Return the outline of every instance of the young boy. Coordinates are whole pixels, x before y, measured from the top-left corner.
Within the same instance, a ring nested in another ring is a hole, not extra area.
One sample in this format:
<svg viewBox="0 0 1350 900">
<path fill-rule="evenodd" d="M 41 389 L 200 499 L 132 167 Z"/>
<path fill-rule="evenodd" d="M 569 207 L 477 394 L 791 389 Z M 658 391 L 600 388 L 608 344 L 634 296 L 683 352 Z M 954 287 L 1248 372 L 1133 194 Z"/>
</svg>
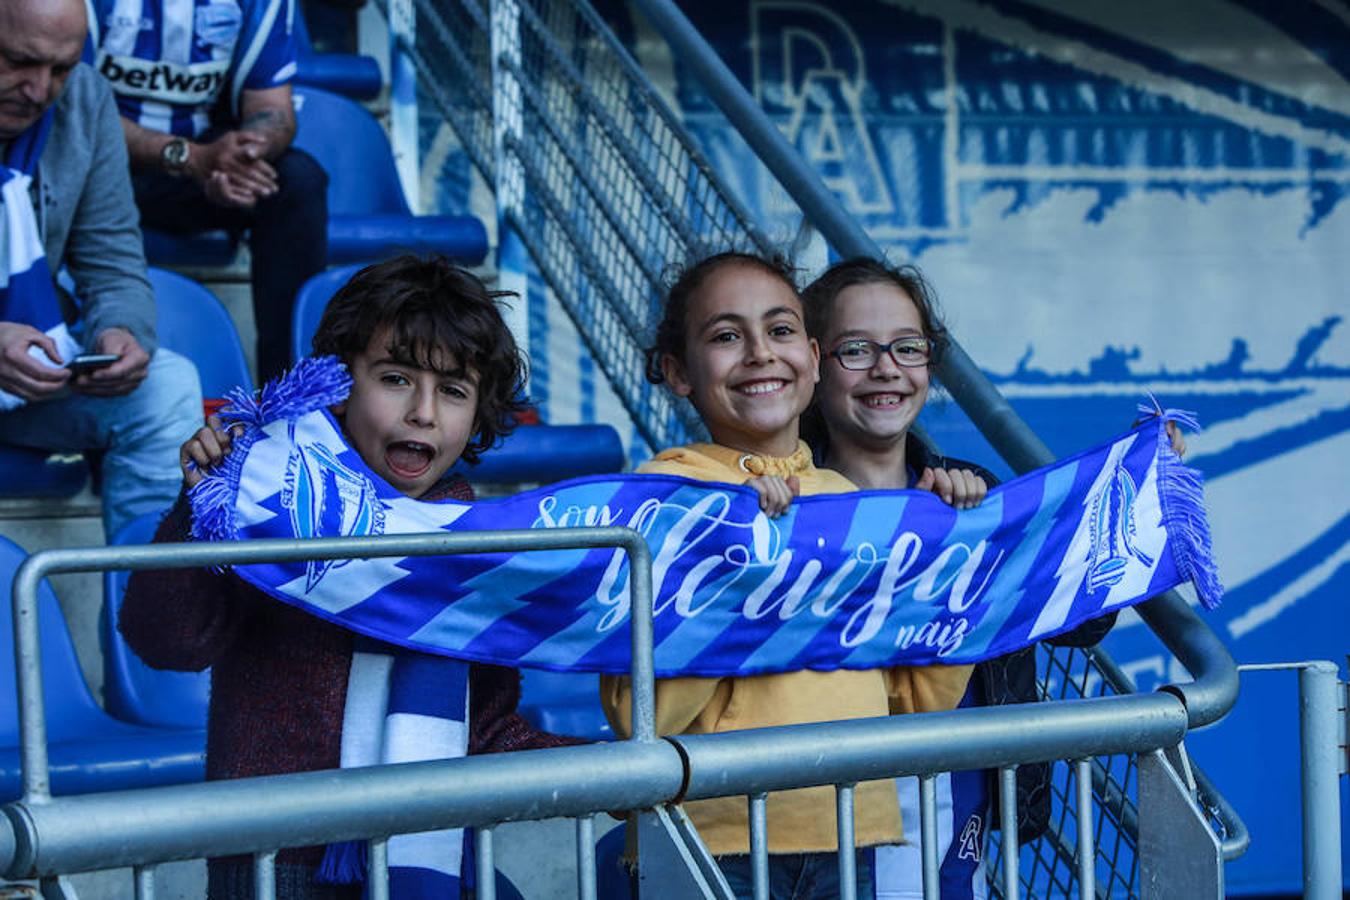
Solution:
<svg viewBox="0 0 1350 900">
<path fill-rule="evenodd" d="M 523 361 L 490 292 L 471 274 L 442 259 L 406 256 L 360 270 L 331 300 L 312 342 L 315 355 L 336 354 L 347 366 L 353 381 L 349 397 L 333 409 L 350 444 L 373 470 L 406 496 L 428 500 L 473 498 L 468 482 L 446 473 L 460 457 L 471 462 L 513 427 L 523 376 Z M 137 572 L 130 579 L 118 626 L 132 648 L 152 667 L 182 670 L 212 669 L 206 767 L 209 780 L 339 768 L 341 738 L 354 634 L 273 599 L 234 576 L 196 569 Z M 480 753 L 557 746 L 577 741 L 536 731 L 514 711 L 519 698 L 519 674 L 513 669 L 475 664 L 470 667 L 469 753 Z M 185 493 L 230 451 L 230 439 L 214 418 L 181 448 L 185 490 L 157 531 L 156 541 L 186 540 L 192 515 Z M 312 883 L 325 848 L 282 849 L 277 858 L 278 898 L 360 897 L 360 885 L 336 887 Z M 251 863 L 245 858 L 210 861 L 208 894 L 213 898 L 252 897 Z"/>
</svg>

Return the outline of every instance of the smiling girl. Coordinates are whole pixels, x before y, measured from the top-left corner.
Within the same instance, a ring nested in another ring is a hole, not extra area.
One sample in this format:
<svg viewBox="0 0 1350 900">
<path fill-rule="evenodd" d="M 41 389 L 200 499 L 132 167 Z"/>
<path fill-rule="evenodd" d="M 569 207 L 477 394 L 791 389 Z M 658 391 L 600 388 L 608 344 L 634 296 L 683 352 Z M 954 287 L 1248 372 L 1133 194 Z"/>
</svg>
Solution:
<svg viewBox="0 0 1350 900">
<path fill-rule="evenodd" d="M 638 471 L 754 487 L 766 515 L 781 515 L 795 495 L 853 492 L 855 485 L 835 471 L 816 467 L 799 434 L 799 418 L 810 402 L 819 376 L 820 348 L 807 332 L 802 305 L 789 270 L 783 262 L 740 253 L 723 253 L 693 265 L 672 286 L 649 360 L 649 378 L 690 400 L 707 427 L 713 441 L 665 450 Z M 965 689 L 969 667 L 931 667 L 926 669 L 805 671 L 750 677 L 664 679 L 656 685 L 656 724 L 660 734 L 711 733 L 781 725 L 882 716 L 895 704 L 920 709 L 951 708 Z M 837 846 L 834 789 L 827 786 L 772 793 L 766 803 L 771 896 L 801 898 L 838 896 Z M 729 797 L 689 802 L 686 810 L 738 896 L 752 896 L 747 811 L 744 797 Z M 890 781 L 859 783 L 855 797 L 855 835 L 858 848 L 897 842 L 901 838 L 900 817 Z M 605 677 L 601 685 L 602 702 L 617 733 L 630 734 L 628 678 Z M 870 894 L 871 877 L 865 854 L 859 853 L 859 894 Z"/>
</svg>

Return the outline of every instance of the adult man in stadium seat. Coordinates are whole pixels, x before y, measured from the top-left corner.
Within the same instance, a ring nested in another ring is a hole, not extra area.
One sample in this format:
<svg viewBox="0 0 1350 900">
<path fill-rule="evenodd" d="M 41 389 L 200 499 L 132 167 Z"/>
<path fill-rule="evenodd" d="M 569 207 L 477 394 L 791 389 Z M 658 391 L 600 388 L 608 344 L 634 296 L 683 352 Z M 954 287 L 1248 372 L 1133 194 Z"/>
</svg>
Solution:
<svg viewBox="0 0 1350 900">
<path fill-rule="evenodd" d="M 0 404 L 0 442 L 53 450 L 102 450 L 104 526 L 110 536 L 130 518 L 170 506 L 179 489 L 178 448 L 200 422 L 201 403 L 196 371 L 186 359 L 156 348 L 154 296 L 148 281 L 116 109 L 109 89 L 92 68 L 79 63 L 86 32 L 83 0 L 5 0 L 0 7 L 0 217 Z M 81 351 L 116 355 L 117 361 L 98 371 L 76 375 L 62 364 Z M 56 289 L 51 276 L 64 263 L 75 283 L 78 305 Z"/>
<path fill-rule="evenodd" d="M 327 226 L 326 175 L 312 157 L 290 146 L 296 126 L 289 84 L 295 73 L 294 0 L 214 0 L 204 5 L 187 0 L 92 0 L 96 21 L 90 23 L 98 55 L 95 65 L 114 88 L 133 169 L 133 185 L 144 226 L 177 234 L 217 228 L 251 232 L 253 310 L 258 334 L 257 367 L 262 381 L 276 376 L 288 365 L 291 310 L 300 285 L 325 267 Z"/>
</svg>

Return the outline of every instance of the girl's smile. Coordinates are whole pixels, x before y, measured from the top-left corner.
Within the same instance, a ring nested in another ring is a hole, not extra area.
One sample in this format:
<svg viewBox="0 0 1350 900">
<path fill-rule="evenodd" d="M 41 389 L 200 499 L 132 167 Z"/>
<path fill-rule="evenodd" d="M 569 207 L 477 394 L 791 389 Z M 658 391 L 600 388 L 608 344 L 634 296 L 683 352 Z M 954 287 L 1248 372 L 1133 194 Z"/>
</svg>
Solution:
<svg viewBox="0 0 1350 900">
<path fill-rule="evenodd" d="M 800 302 L 794 290 L 778 277 L 752 265 L 730 264 L 712 273 L 688 305 L 684 361 L 667 354 L 662 361 L 664 377 L 678 395 L 690 398 L 717 443 L 761 455 L 785 457 L 797 450 L 798 418 L 809 402 L 819 375 L 819 346 L 806 335 Z"/>
<path fill-rule="evenodd" d="M 869 369 L 847 370 L 834 358 L 827 358 L 822 372 L 821 411 L 830 427 L 832 443 L 867 447 L 890 446 L 908 431 L 926 401 L 929 383 L 928 366 L 900 366 L 889 352 L 882 351 Z M 875 282 L 849 286 L 837 294 L 825 333 L 826 346 L 832 350 L 851 339 L 863 338 L 884 343 L 909 335 L 923 335 L 922 324 L 915 302 L 895 284 Z"/>
</svg>

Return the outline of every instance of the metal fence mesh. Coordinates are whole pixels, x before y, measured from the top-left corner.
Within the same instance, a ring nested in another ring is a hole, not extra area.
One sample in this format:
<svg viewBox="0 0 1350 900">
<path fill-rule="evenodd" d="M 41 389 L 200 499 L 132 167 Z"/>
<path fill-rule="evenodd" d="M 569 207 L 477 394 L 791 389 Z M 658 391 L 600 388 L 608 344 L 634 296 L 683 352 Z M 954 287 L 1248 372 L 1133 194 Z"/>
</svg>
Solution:
<svg viewBox="0 0 1350 900">
<path fill-rule="evenodd" d="M 1092 770 L 1094 805 L 1093 837 L 1096 856 L 1096 892 L 1099 897 L 1126 898 L 1137 896 L 1136 838 L 1138 827 L 1136 759 L 1132 756 L 1113 756 L 1093 759 Z M 1078 820 L 1073 769 L 1068 762 L 1059 761 L 1052 765 L 1050 828 L 1044 836 L 1021 847 L 1019 859 L 1019 873 L 1024 897 L 1078 896 L 1078 876 L 1075 852 Z M 1105 696 L 1130 692 L 1130 687 L 1102 651 L 1038 645 L 1039 696 L 1043 701 Z M 987 865 L 993 897 L 1003 897 L 998 877 L 1002 862 L 1000 844 L 991 842 Z"/>
<path fill-rule="evenodd" d="M 428 91 L 487 180 L 510 184 L 516 202 L 504 203 L 507 220 L 517 231 L 538 269 L 574 322 L 644 439 L 654 448 L 678 445 L 704 433 L 691 407 L 646 380 L 644 353 L 658 320 L 663 289 L 676 267 L 709 252 L 728 248 L 770 250 L 749 219 L 720 185 L 692 141 L 615 38 L 589 5 L 540 1 L 502 4 L 496 17 L 477 0 L 418 1 L 417 47 L 412 51 Z M 501 147 L 493 146 L 493 94 Z M 498 53 L 495 83 L 490 58 L 494 45 Z"/>
<path fill-rule="evenodd" d="M 683 444 L 703 431 L 691 408 L 645 380 L 643 351 L 659 317 L 661 297 L 672 268 L 707 252 L 729 248 L 771 250 L 768 242 L 707 165 L 698 147 L 612 33 L 587 3 L 570 0 L 499 0 L 495 18 L 487 0 L 417 0 L 417 46 L 411 50 L 422 83 L 487 181 L 498 184 L 499 200 L 539 270 L 572 319 L 647 442 L 655 449 Z M 1133 757 L 1096 759 L 1093 768 L 1097 893 L 1104 897 L 1136 896 L 1136 766 Z M 1020 868 L 1024 897 L 1057 897 L 1077 894 L 1075 839 L 1077 830 L 1072 767 L 1061 762 L 1054 765 L 1051 829 L 1045 836 L 1021 848 Z M 1132 690 L 1102 652 L 1041 647 L 1041 697 L 1048 699 L 1089 697 Z M 1000 896 L 998 842 L 992 842 L 987 864 L 994 896 Z M 494 98 L 502 146 L 494 149 Z M 499 58 L 493 82 L 493 43 Z M 517 191 L 516 203 L 500 194 Z"/>
</svg>

